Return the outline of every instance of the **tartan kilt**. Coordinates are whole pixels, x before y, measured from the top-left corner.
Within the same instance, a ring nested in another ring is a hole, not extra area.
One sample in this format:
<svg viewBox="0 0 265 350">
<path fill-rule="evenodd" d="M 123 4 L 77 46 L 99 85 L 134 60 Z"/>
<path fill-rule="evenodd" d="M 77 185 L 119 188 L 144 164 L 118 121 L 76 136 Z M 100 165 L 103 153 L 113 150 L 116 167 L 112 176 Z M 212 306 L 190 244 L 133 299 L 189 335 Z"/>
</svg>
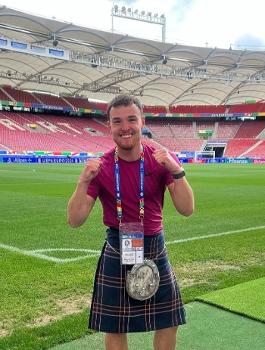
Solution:
<svg viewBox="0 0 265 350">
<path fill-rule="evenodd" d="M 121 333 L 153 331 L 185 324 L 185 313 L 178 285 L 174 274 L 168 261 L 167 253 L 165 248 L 163 232 L 154 236 L 145 236 L 144 241 L 144 253 L 145 258 L 153 260 L 157 265 L 160 275 L 160 284 L 158 290 L 154 296 L 147 300 L 141 301 L 131 298 L 127 293 L 125 285 L 126 272 L 131 269 L 132 265 L 121 265 L 120 261 L 119 246 L 119 239 L 118 230 L 114 229 L 107 229 L 107 240 L 103 248 L 98 264 L 95 277 L 94 288 L 89 320 L 89 328 L 98 331 L 109 333 Z"/>
</svg>

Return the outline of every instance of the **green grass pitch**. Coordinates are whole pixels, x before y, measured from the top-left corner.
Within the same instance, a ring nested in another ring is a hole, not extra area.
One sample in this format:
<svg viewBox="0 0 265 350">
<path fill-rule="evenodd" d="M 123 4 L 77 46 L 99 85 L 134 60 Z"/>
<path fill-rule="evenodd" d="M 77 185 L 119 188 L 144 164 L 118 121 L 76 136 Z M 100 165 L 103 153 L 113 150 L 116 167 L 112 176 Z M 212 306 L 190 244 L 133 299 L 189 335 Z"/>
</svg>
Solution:
<svg viewBox="0 0 265 350">
<path fill-rule="evenodd" d="M 86 332 L 87 309 L 90 303 L 97 258 L 105 237 L 100 206 L 97 202 L 88 222 L 79 229 L 68 228 L 66 221 L 66 208 L 68 200 L 75 187 L 82 165 L 24 165 L 0 164 L 0 338 L 0 349 L 45 349 L 55 344 L 79 337 Z M 195 196 L 196 208 L 194 215 L 189 218 L 182 217 L 175 212 L 166 193 L 164 209 L 164 224 L 168 253 L 185 301 L 189 302 L 206 293 L 256 279 L 264 276 L 265 240 L 264 202 L 265 194 L 265 165 L 214 164 L 204 165 L 185 165 L 187 177 L 193 188 Z M 201 239 L 202 236 L 219 234 L 229 233 Z M 171 243 L 177 240 L 183 242 Z"/>
</svg>

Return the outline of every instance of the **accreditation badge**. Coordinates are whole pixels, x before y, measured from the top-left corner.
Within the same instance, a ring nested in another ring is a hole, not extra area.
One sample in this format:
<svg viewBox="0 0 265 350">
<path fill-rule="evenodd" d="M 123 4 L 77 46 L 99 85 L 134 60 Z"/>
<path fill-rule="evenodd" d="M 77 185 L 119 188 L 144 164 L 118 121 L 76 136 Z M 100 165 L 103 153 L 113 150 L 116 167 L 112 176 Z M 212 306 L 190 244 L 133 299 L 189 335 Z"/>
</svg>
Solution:
<svg viewBox="0 0 265 350">
<path fill-rule="evenodd" d="M 144 259 L 144 233 L 143 224 L 140 222 L 130 223 L 120 223 L 119 228 L 120 245 L 121 257 L 121 265 L 132 265 L 139 264 L 143 263 Z"/>
</svg>

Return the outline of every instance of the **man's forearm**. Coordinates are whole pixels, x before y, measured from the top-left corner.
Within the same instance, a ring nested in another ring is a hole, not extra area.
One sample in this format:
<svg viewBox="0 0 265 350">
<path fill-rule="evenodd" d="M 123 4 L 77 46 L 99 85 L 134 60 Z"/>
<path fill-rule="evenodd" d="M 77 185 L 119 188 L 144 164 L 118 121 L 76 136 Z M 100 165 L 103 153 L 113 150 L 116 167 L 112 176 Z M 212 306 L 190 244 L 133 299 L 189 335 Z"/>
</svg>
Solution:
<svg viewBox="0 0 265 350">
<path fill-rule="evenodd" d="M 86 220 L 94 204 L 94 200 L 90 197 L 88 197 L 87 192 L 87 183 L 81 182 L 83 183 L 78 183 L 78 184 L 75 191 L 69 201 L 68 206 L 67 215 L 68 213 L 68 222 L 71 227 L 78 227 L 82 225 Z"/>
<path fill-rule="evenodd" d="M 175 180 L 171 185 L 170 183 L 169 189 L 173 203 L 175 207 L 179 213 L 185 216 L 191 216 L 194 210 L 194 199 L 193 192 L 188 182 L 185 177 Z"/>
</svg>

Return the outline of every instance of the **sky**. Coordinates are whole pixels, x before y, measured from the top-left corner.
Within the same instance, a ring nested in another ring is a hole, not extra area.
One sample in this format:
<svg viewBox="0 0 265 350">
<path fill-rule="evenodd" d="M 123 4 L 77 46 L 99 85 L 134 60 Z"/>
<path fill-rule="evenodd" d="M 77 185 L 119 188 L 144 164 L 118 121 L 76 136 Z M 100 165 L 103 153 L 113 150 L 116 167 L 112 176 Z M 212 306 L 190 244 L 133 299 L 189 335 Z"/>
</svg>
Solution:
<svg viewBox="0 0 265 350">
<path fill-rule="evenodd" d="M 264 20 L 265 0 L 144 0 L 128 0 L 124 1 L 96 0 L 88 1 L 84 0 L 66 1 L 46 0 L 42 1 L 30 0 L 0 0 L 0 5 L 24 11 L 33 14 L 64 21 L 87 27 L 110 31 L 112 29 L 111 10 L 113 4 L 129 7 L 133 10 L 164 14 L 166 18 L 166 41 L 175 44 L 208 47 L 260 50 L 265 50 L 265 31 Z M 148 24 L 114 17 L 113 26 L 115 32 L 156 40 L 162 40 L 162 28 L 158 25 Z"/>
</svg>

